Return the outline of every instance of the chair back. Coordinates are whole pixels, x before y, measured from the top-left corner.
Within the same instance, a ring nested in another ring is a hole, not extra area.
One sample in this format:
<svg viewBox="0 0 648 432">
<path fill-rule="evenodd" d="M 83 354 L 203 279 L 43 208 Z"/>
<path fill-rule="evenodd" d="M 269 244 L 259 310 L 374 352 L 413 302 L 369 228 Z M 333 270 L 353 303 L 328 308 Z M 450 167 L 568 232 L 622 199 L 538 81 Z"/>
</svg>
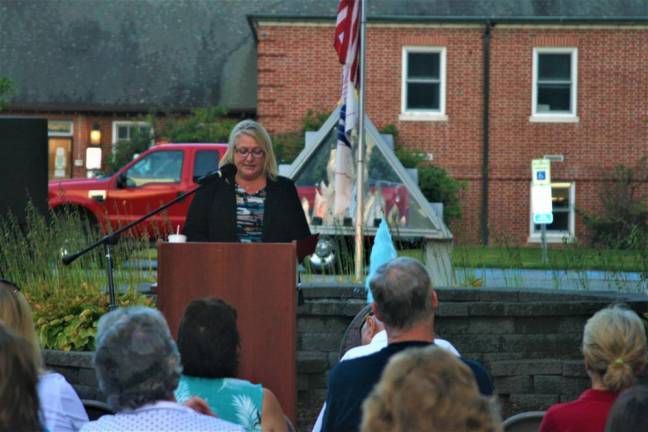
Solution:
<svg viewBox="0 0 648 432">
<path fill-rule="evenodd" d="M 537 432 L 542 421 L 545 411 L 529 411 L 516 414 L 506 419 L 503 423 L 503 428 L 504 432 Z"/>
<path fill-rule="evenodd" d="M 108 414 L 114 414 L 114 411 L 104 402 L 96 400 L 83 399 L 81 400 L 90 421 L 96 420 L 102 416 Z"/>
</svg>

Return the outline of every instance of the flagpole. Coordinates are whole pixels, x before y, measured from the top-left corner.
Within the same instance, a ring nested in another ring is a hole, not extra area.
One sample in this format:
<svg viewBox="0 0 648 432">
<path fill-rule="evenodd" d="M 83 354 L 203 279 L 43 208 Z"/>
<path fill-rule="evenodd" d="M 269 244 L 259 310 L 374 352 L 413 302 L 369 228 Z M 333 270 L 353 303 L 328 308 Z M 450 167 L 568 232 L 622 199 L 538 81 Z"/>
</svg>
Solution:
<svg viewBox="0 0 648 432">
<path fill-rule="evenodd" d="M 365 56 L 366 46 L 365 42 L 366 32 L 366 11 L 365 2 L 368 0 L 360 0 L 361 13 L 360 36 L 360 62 L 359 81 L 360 81 L 358 110 L 359 120 L 359 127 L 357 151 L 356 176 L 356 206 L 355 229 L 355 277 L 356 281 L 362 280 L 364 275 L 363 266 L 364 262 L 363 258 L 364 240 L 363 226 L 364 212 L 364 187 L 365 183 L 364 175 L 365 171 L 364 167 L 365 147 L 365 109 L 364 105 L 365 99 Z"/>
</svg>

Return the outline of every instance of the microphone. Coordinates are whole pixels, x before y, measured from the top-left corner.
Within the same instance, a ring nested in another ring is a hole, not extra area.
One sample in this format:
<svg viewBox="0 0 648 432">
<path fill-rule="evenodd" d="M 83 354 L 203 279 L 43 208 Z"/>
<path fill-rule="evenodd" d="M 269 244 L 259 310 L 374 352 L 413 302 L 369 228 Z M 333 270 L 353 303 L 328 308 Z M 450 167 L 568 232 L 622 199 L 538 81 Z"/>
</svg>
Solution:
<svg viewBox="0 0 648 432">
<path fill-rule="evenodd" d="M 223 166 L 219 169 L 213 170 L 202 176 L 196 179 L 196 183 L 201 184 L 207 183 L 213 179 L 218 178 L 224 178 L 228 183 L 236 175 L 237 169 L 235 165 L 230 163 Z"/>
</svg>

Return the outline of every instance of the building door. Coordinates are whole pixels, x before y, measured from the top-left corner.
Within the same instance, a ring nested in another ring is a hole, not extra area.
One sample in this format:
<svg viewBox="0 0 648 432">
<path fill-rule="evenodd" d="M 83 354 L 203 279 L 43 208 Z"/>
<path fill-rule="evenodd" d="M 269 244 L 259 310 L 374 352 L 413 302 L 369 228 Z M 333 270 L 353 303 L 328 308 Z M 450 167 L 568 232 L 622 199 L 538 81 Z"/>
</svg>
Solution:
<svg viewBox="0 0 648 432">
<path fill-rule="evenodd" d="M 48 154 L 48 179 L 57 179 L 72 178 L 72 138 L 56 137 L 57 138 L 49 137 L 48 144 L 49 149 Z"/>
</svg>

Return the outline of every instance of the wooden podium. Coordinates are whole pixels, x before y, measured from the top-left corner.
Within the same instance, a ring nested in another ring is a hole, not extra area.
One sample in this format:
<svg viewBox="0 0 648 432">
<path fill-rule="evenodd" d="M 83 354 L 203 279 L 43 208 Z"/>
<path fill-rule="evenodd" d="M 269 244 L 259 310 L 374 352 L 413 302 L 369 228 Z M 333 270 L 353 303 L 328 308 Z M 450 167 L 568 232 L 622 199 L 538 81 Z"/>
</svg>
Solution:
<svg viewBox="0 0 648 432">
<path fill-rule="evenodd" d="M 253 244 L 231 243 L 162 243 L 158 250 L 158 307 L 166 318 L 173 336 L 177 337 L 178 327 L 186 306 L 194 299 L 213 297 L 222 298 L 236 309 L 238 314 L 238 327 L 241 338 L 241 351 L 238 377 L 263 385 L 273 391 L 279 400 L 285 413 L 294 424 L 296 417 L 296 243 L 259 243 Z"/>
</svg>

